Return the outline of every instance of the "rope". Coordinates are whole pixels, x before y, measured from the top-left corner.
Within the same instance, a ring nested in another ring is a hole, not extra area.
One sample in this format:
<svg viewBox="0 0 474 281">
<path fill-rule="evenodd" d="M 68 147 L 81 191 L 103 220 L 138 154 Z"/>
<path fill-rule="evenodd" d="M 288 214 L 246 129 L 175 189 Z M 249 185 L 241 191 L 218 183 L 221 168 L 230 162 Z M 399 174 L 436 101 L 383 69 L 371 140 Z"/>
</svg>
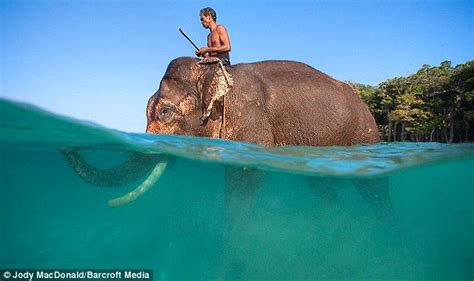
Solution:
<svg viewBox="0 0 474 281">
<path fill-rule="evenodd" d="M 219 134 L 219 139 L 223 139 L 225 135 L 225 104 L 225 96 L 223 96 L 223 104 L 222 117 L 220 129 Z"/>
<path fill-rule="evenodd" d="M 225 119 L 225 95 L 222 96 L 223 100 L 223 104 L 222 115 L 221 126 L 219 134 L 219 139 L 223 139 L 225 135 L 225 124 L 226 126 Z M 228 86 L 229 84 L 231 88 L 233 85 L 233 80 L 230 76 L 229 78 L 230 75 L 226 70 L 221 60 L 219 60 L 219 64 L 222 71 L 226 80 Z"/>
<path fill-rule="evenodd" d="M 221 60 L 218 59 L 214 61 L 200 62 L 197 63 L 207 64 L 216 62 L 219 64 L 219 68 L 216 73 L 217 77 L 216 84 L 212 86 L 214 93 L 210 101 L 208 106 L 201 117 L 202 120 L 205 120 L 210 115 L 215 102 L 222 97 L 223 101 L 222 119 L 219 131 L 219 137 L 220 139 L 224 138 L 225 132 L 225 95 L 230 91 L 233 86 L 234 81 L 231 75 L 227 71 Z"/>
</svg>

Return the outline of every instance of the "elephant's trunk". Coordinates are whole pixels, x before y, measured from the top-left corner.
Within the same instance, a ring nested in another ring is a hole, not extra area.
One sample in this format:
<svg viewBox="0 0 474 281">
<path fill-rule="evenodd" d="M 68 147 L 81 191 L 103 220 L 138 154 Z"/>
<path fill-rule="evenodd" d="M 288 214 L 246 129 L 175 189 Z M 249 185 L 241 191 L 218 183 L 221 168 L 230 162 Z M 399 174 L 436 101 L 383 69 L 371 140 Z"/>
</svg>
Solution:
<svg viewBox="0 0 474 281">
<path fill-rule="evenodd" d="M 168 163 L 168 161 L 165 156 L 161 155 L 139 153 L 135 153 L 124 163 L 116 167 L 108 169 L 101 169 L 94 167 L 85 161 L 78 151 L 73 149 L 61 149 L 60 151 L 64 156 L 69 164 L 78 176 L 87 182 L 94 185 L 110 187 L 124 185 L 148 174 L 148 177 L 136 189 L 125 195 L 109 201 L 109 206 L 113 207 L 122 205 L 134 200 L 140 196 L 155 184 L 163 173 Z"/>
<path fill-rule="evenodd" d="M 109 187 L 124 185 L 146 175 L 154 168 L 156 163 L 164 160 L 162 155 L 135 153 L 124 163 L 116 167 L 108 169 L 101 169 L 94 167 L 85 161 L 78 151 L 73 149 L 62 149 L 60 151 L 64 156 L 69 164 L 74 170 L 77 175 L 87 182 L 94 185 Z"/>
</svg>

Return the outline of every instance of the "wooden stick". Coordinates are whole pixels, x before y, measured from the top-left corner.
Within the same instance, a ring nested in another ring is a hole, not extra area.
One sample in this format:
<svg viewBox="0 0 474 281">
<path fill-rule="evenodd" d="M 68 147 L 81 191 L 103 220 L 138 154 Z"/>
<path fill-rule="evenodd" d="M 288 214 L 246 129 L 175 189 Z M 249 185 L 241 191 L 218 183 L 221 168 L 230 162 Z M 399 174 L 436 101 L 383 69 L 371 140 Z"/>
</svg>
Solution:
<svg viewBox="0 0 474 281">
<path fill-rule="evenodd" d="M 197 49 L 195 50 L 199 50 L 199 49 L 193 41 L 183 32 L 181 28 L 178 28 L 178 29 L 183 36 Z"/>
</svg>

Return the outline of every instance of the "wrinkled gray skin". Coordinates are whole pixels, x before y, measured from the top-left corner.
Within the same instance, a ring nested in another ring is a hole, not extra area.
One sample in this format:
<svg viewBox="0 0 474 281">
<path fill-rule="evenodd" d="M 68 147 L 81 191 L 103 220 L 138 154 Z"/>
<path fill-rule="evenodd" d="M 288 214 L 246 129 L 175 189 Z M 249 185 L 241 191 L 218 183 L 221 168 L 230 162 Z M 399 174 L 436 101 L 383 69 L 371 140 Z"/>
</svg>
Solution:
<svg viewBox="0 0 474 281">
<path fill-rule="evenodd" d="M 374 120 L 367 107 L 352 87 L 328 76 L 303 63 L 288 61 L 270 61 L 246 64 L 238 64 L 227 69 L 233 77 L 234 83 L 232 88 L 225 96 L 225 101 L 220 100 L 214 105 L 211 116 L 203 122 L 200 118 L 215 92 L 216 74 L 219 64 L 200 65 L 195 58 L 177 58 L 170 63 L 157 92 L 149 99 L 147 107 L 147 133 L 186 135 L 206 137 L 214 137 L 269 146 L 300 145 L 315 146 L 348 145 L 379 142 L 378 131 Z M 137 189 L 119 199 L 108 202 L 112 206 L 122 205 L 137 198 L 157 181 L 166 167 L 166 158 L 136 154 L 128 161 L 111 172 L 94 168 L 83 159 L 77 150 L 61 150 L 69 164 L 81 178 L 96 185 L 109 186 L 125 184 L 141 175 L 137 172 L 130 173 L 140 167 L 150 175 Z M 229 191 L 229 202 L 242 202 L 252 197 L 263 177 L 262 172 L 250 169 L 246 170 L 227 167 L 226 172 L 226 185 Z"/>
<path fill-rule="evenodd" d="M 378 132 L 374 118 L 355 90 L 349 85 L 336 80 L 303 63 L 288 61 L 266 61 L 256 63 L 240 64 L 227 68 L 235 82 L 232 89 L 225 95 L 225 127 L 221 138 L 237 141 L 246 142 L 267 146 L 301 145 L 314 146 L 349 145 L 379 142 Z M 212 84 L 216 79 L 215 74 L 219 64 L 197 65 L 195 58 L 177 58 L 170 63 L 158 90 L 149 100 L 147 108 L 147 133 L 186 135 L 209 137 L 217 137 L 221 128 L 222 119 L 222 103 L 218 103 L 206 125 L 202 126 L 199 118 L 202 114 L 202 108 L 206 108 L 213 93 Z"/>
</svg>

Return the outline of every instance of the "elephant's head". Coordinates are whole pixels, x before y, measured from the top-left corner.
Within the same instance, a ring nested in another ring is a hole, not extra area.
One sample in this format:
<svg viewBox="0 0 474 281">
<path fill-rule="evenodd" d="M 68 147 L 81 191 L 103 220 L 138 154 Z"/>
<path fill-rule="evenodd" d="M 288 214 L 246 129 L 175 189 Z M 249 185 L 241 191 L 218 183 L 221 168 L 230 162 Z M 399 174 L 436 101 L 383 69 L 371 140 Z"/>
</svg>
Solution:
<svg viewBox="0 0 474 281">
<path fill-rule="evenodd" d="M 232 84 L 227 82 L 228 88 L 222 87 L 222 81 L 228 82 L 223 75 L 222 67 L 219 63 L 207 64 L 199 64 L 197 59 L 188 57 L 175 59 L 169 65 L 159 87 L 158 91 L 149 99 L 147 107 L 147 133 L 164 134 L 189 135 L 208 137 L 215 137 L 219 129 L 222 112 L 222 102 L 219 101 L 219 92 L 225 91 L 229 91 Z"/>
<path fill-rule="evenodd" d="M 147 133 L 187 135 L 214 137 L 218 136 L 221 124 L 222 103 L 218 100 L 221 94 L 228 92 L 233 83 L 232 79 L 220 63 L 204 64 L 198 64 L 199 60 L 192 58 L 178 58 L 171 62 L 160 84 L 159 90 L 149 99 L 147 110 Z M 163 173 L 168 163 L 167 157 L 163 155 L 150 155 L 136 152 L 128 161 L 117 167 L 107 170 L 99 169 L 86 162 L 77 149 L 62 149 L 61 152 L 65 157 L 69 164 L 80 177 L 86 181 L 95 185 L 108 186 L 116 186 L 128 183 L 144 174 L 148 174 L 147 178 L 134 190 L 121 197 L 109 201 L 110 206 L 119 206 L 134 200 L 155 184 Z"/>
</svg>

